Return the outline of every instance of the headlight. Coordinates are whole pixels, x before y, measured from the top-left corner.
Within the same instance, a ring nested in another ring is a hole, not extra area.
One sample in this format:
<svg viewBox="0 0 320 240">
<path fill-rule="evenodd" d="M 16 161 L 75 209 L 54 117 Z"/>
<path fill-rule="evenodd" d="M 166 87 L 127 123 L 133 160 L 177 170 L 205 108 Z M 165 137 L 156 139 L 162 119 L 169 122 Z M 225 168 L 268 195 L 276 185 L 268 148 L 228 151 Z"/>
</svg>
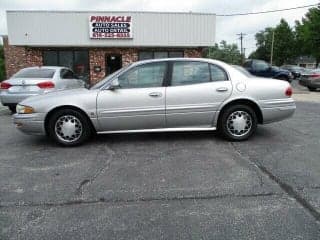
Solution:
<svg viewBox="0 0 320 240">
<path fill-rule="evenodd" d="M 16 112 L 19 114 L 27 114 L 34 113 L 34 109 L 32 107 L 28 106 L 20 105 L 18 104 L 16 107 Z"/>
</svg>

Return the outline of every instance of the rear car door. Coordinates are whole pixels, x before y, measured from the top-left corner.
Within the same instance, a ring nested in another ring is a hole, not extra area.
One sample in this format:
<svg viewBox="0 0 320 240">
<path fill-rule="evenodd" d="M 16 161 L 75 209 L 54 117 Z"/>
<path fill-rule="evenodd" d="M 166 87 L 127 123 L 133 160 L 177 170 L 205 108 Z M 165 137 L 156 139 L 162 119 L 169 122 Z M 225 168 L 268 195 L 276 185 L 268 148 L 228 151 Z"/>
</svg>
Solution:
<svg viewBox="0 0 320 240">
<path fill-rule="evenodd" d="M 167 73 L 167 62 L 155 62 L 136 66 L 129 69 L 118 77 L 120 88 L 112 90 L 105 89 L 100 91 L 97 98 L 97 109 L 98 119 L 101 131 L 133 130 L 144 129 L 163 128 L 165 125 L 165 89 L 163 83 Z"/>
<path fill-rule="evenodd" d="M 166 90 L 166 125 L 171 128 L 175 127 L 202 127 L 204 128 L 211 127 L 216 113 L 223 101 L 231 95 L 232 89 L 232 85 L 225 70 L 219 66 L 205 62 L 197 61 L 173 61 L 171 67 L 172 69 L 170 83 Z"/>
</svg>

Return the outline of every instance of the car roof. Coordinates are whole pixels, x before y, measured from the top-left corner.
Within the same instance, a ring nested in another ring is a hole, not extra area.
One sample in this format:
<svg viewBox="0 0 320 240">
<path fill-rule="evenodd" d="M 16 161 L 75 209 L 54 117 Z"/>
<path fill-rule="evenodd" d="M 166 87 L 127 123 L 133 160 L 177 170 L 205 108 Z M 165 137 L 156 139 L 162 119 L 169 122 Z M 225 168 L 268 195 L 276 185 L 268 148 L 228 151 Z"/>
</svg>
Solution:
<svg viewBox="0 0 320 240">
<path fill-rule="evenodd" d="M 173 61 L 177 61 L 192 62 L 196 61 L 200 62 L 215 63 L 220 65 L 223 64 L 227 64 L 223 62 L 218 60 L 207 58 L 185 58 L 182 57 L 178 58 L 168 58 L 150 59 L 138 61 L 133 63 L 134 65 L 138 65 L 148 63 L 156 62 Z"/>
<path fill-rule="evenodd" d="M 38 66 L 34 67 L 27 67 L 22 69 L 48 69 L 57 70 L 66 68 L 69 69 L 68 67 L 58 66 Z"/>
</svg>

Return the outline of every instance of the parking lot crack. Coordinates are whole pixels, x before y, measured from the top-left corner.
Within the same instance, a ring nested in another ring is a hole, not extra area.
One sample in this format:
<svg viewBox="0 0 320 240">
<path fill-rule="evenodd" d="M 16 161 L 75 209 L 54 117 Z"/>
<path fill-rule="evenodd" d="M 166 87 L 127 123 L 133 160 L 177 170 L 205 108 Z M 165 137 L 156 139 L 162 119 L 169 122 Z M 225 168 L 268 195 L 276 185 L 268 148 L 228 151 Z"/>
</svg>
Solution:
<svg viewBox="0 0 320 240">
<path fill-rule="evenodd" d="M 259 162 L 252 159 L 248 156 L 246 156 L 238 149 L 237 148 L 234 143 L 231 143 L 233 147 L 240 157 L 241 157 L 246 159 L 256 166 L 262 173 L 274 182 L 287 194 L 294 199 L 308 212 L 313 216 L 318 223 L 320 222 L 320 214 L 304 197 L 299 194 L 298 189 L 296 189 L 284 181 L 279 177 L 274 174 Z"/>
<path fill-rule="evenodd" d="M 98 168 L 92 176 L 81 181 L 78 187 L 75 192 L 76 195 L 82 198 L 83 196 L 84 189 L 87 185 L 88 186 L 94 182 L 95 180 L 96 179 L 108 169 L 109 169 L 110 165 L 111 162 L 115 153 L 109 146 L 105 145 L 99 150 L 101 151 L 97 151 L 96 157 L 107 155 L 109 155 L 106 162 L 104 163 L 102 167 Z"/>
<path fill-rule="evenodd" d="M 133 203 L 154 202 L 158 202 L 181 201 L 192 201 L 196 200 L 198 201 L 205 200 L 209 200 L 233 198 L 243 198 L 274 197 L 283 198 L 284 195 L 267 192 L 268 193 L 248 194 L 227 194 L 217 195 L 195 196 L 187 196 L 167 197 L 153 198 L 145 197 L 126 199 L 121 198 L 111 199 L 106 199 L 102 198 L 96 199 L 82 199 L 66 201 L 48 202 L 38 202 L 40 203 L 28 202 L 16 203 L 14 202 L 0 203 L 0 208 L 23 207 L 60 207 L 73 205 L 90 204 L 106 203 L 115 204 L 128 204 Z"/>
</svg>

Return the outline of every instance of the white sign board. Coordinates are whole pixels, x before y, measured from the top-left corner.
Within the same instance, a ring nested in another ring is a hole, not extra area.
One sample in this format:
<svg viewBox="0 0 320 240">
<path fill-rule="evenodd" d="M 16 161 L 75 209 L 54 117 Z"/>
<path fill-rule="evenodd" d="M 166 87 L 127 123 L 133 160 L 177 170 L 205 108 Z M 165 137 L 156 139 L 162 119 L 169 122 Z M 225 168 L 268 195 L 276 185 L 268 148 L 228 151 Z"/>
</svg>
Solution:
<svg viewBox="0 0 320 240">
<path fill-rule="evenodd" d="M 116 38 L 124 39 L 133 38 L 132 31 L 132 17 L 130 16 L 101 16 L 91 15 L 93 16 L 89 16 L 89 30 L 90 38 L 95 39 L 118 39 Z"/>
</svg>

